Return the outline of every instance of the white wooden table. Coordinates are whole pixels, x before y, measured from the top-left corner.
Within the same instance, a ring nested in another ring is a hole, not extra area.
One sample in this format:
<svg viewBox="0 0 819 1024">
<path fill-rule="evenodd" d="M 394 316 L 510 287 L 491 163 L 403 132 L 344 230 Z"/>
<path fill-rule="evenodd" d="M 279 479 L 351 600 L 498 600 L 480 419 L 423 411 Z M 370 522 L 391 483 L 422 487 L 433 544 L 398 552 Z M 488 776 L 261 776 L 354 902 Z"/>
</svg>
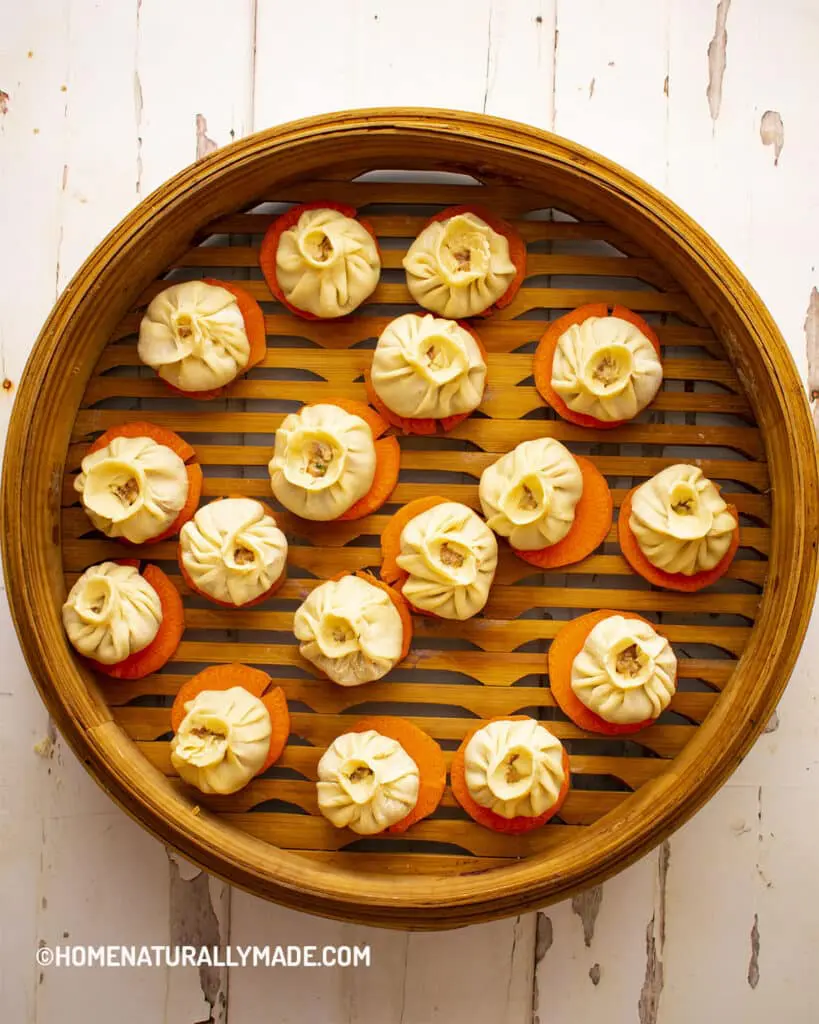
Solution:
<svg viewBox="0 0 819 1024">
<path fill-rule="evenodd" d="M 178 169 L 231 139 L 295 117 L 346 107 L 407 104 L 483 110 L 555 130 L 620 162 L 669 194 L 715 236 L 759 290 L 785 334 L 806 384 L 819 392 L 819 301 L 817 263 L 819 164 L 815 99 L 819 92 L 819 5 L 808 0 L 308 0 L 0 0 L 0 424 L 5 425 L 28 352 L 52 303 L 91 248 L 132 206 Z M 819 629 L 814 625 L 777 717 L 731 781 L 699 815 L 658 851 L 596 890 L 540 913 L 453 933 L 408 936 L 323 921 L 261 902 L 180 864 L 100 793 L 51 727 L 27 672 L 4 604 L 0 626 L 0 1000 L 2 1024 L 191 1023 L 211 1020 L 231 1024 L 434 1024 L 708 1024 L 724 1021 L 814 1023 L 819 1017 L 817 874 L 819 867 Z M 33 958 L 38 943 L 213 943 L 370 942 L 374 966 L 356 970 L 53 969 L 40 972 Z"/>
</svg>

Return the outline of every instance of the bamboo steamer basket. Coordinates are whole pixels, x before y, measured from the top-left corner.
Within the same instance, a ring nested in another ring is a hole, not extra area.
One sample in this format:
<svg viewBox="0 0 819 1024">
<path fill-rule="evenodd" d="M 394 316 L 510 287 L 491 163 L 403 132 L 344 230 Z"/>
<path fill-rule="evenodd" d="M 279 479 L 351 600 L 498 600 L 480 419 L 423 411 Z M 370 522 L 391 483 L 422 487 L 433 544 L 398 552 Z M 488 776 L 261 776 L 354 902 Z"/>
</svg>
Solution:
<svg viewBox="0 0 819 1024">
<path fill-rule="evenodd" d="M 391 927 L 444 928 L 521 912 L 565 897 L 622 869 L 679 827 L 730 775 L 768 720 L 786 684 L 806 628 L 816 584 L 817 470 L 814 434 L 804 392 L 785 344 L 764 305 L 730 260 L 690 218 L 641 180 L 574 143 L 515 123 L 447 110 L 356 111 L 300 121 L 251 136 L 184 170 L 139 205 L 93 252 L 59 300 L 40 335 L 21 382 L 10 425 L 3 481 L 3 558 L 12 613 L 33 678 L 58 727 L 93 776 L 144 827 L 209 871 L 260 896 L 322 915 Z M 477 324 L 489 352 L 489 386 L 481 411 L 444 438 L 402 440 L 402 475 L 393 504 L 432 492 L 476 505 L 480 470 L 519 441 L 548 434 L 591 458 L 610 481 L 617 506 L 629 487 L 676 460 L 699 460 L 707 475 L 721 481 L 741 513 L 742 547 L 725 581 L 696 595 L 653 590 L 627 568 L 612 533 L 600 550 L 580 565 L 541 573 L 505 551 L 485 615 L 465 623 L 418 621 L 412 654 L 386 681 L 347 691 L 309 674 L 290 633 L 294 607 L 322 577 L 379 564 L 377 539 L 390 511 L 330 530 L 280 517 L 291 543 L 290 578 L 276 599 L 255 610 L 222 611 L 189 596 L 173 566 L 175 541 L 144 548 L 143 557 L 169 570 L 185 596 L 187 632 L 176 658 L 163 673 L 135 683 L 98 679 L 81 667 L 64 637 L 59 611 L 67 587 L 88 564 L 122 555 L 122 548 L 92 531 L 71 486 L 84 450 L 100 431 L 130 419 L 150 419 L 191 439 L 206 470 L 204 496 L 240 493 L 269 499 L 266 465 L 281 416 L 305 400 L 364 397 L 363 376 L 374 340 L 389 318 L 412 307 L 400 267 L 404 250 L 432 211 L 463 202 L 479 202 L 515 223 L 529 246 L 528 278 L 512 306 Z M 441 742 L 449 759 L 465 732 L 480 719 L 525 711 L 547 722 L 569 749 L 574 787 L 558 819 L 525 837 L 500 836 L 470 822 L 448 792 L 438 813 L 403 836 L 365 840 L 333 828 L 318 814 L 313 783 L 318 757 L 333 737 L 370 710 L 409 717 Z M 639 610 L 672 641 L 680 659 L 680 690 L 657 725 L 625 740 L 602 740 L 578 730 L 554 707 L 546 672 L 547 646 L 562 622 L 593 608 Z M 532 387 L 532 351 L 549 318 L 592 300 L 629 306 L 652 320 L 665 348 L 666 382 L 652 408 L 631 425 L 601 433 L 556 420 Z M 169 705 L 181 682 L 207 664 L 239 660 L 263 667 L 287 690 L 294 732 L 279 766 L 232 798 L 199 798 L 174 778 L 168 757 Z M 152 372 L 139 367 L 134 340 L 143 307 L 168 281 L 195 276 L 237 279 L 264 304 L 269 347 L 265 363 L 232 387 L 227 401 L 204 403 L 172 398 Z M 375 225 L 385 258 L 382 282 L 367 306 L 341 323 L 298 320 L 274 302 L 258 270 L 258 243 L 280 204 L 325 198 L 354 204 Z"/>
</svg>

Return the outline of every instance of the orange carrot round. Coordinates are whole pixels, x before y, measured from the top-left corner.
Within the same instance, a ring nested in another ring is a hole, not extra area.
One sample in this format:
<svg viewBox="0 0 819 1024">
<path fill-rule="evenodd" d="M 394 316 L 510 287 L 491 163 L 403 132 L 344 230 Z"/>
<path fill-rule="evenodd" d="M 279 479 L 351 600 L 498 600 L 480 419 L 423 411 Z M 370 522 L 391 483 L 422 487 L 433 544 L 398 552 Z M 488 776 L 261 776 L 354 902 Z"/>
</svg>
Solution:
<svg viewBox="0 0 819 1024">
<path fill-rule="evenodd" d="M 388 423 L 401 430 L 403 434 L 429 436 L 439 432 L 446 433 L 470 417 L 471 411 L 437 419 L 433 418 L 409 418 L 403 417 L 392 411 L 378 395 L 372 383 L 370 374 L 368 370 L 365 374 L 365 386 L 369 402 Z M 460 327 L 469 332 L 475 340 L 486 363 L 488 357 L 484 344 L 476 331 L 466 321 L 456 321 Z M 414 314 L 421 317 L 427 314 Z"/>
<path fill-rule="evenodd" d="M 335 521 L 347 521 L 360 519 L 374 513 L 386 503 L 397 485 L 400 471 L 400 445 L 395 437 L 380 438 L 375 442 L 376 464 L 375 476 L 370 490 L 341 515 Z"/>
<path fill-rule="evenodd" d="M 467 204 L 449 207 L 431 217 L 424 227 L 432 223 L 449 219 L 459 215 L 471 213 L 484 221 L 493 230 L 507 239 L 510 258 L 516 269 L 516 274 L 504 294 L 478 316 L 487 318 L 496 310 L 506 307 L 513 301 L 526 277 L 526 261 L 527 257 L 526 244 L 518 232 L 513 226 L 479 204 Z"/>
<path fill-rule="evenodd" d="M 625 724 L 611 723 L 596 714 L 577 697 L 571 685 L 572 666 L 577 655 L 581 652 L 590 633 L 597 624 L 614 615 L 643 622 L 649 621 L 637 614 L 623 611 L 599 610 L 580 616 L 566 623 L 551 642 L 548 654 L 548 668 L 551 693 L 561 710 L 580 728 L 587 731 L 612 736 L 626 735 L 637 732 L 653 724 L 653 718 L 637 723 Z"/>
<path fill-rule="evenodd" d="M 148 437 L 155 442 L 171 449 L 187 464 L 196 458 L 196 453 L 193 447 L 175 432 L 146 421 L 131 421 L 109 429 L 93 442 L 86 453 L 92 454 L 106 447 L 118 437 L 127 438 Z"/>
<path fill-rule="evenodd" d="M 317 209 L 328 209 L 336 211 L 347 217 L 358 220 L 374 239 L 380 255 L 380 250 L 375 230 L 365 219 L 358 217 L 356 208 L 347 204 L 338 203 L 331 201 L 316 201 L 295 206 L 277 218 L 268 229 L 263 238 L 260 249 L 259 258 L 260 267 L 273 296 L 291 312 L 300 317 L 308 320 L 317 321 L 335 318 L 324 318 L 295 306 L 287 300 L 278 283 L 276 258 L 281 237 L 284 232 L 295 226 L 304 212 Z"/>
<path fill-rule="evenodd" d="M 199 505 L 203 481 L 203 474 L 200 466 L 196 460 L 196 453 L 193 447 L 176 433 L 170 430 L 145 421 L 133 421 L 110 429 L 100 436 L 89 448 L 87 454 L 91 454 L 106 447 L 118 437 L 128 438 L 147 437 L 159 444 L 169 448 L 177 454 L 185 464 L 189 484 L 187 499 L 174 522 L 165 530 L 156 536 L 148 539 L 145 543 L 156 543 L 178 534 L 184 524 L 192 518 Z M 117 540 L 129 547 L 140 547 L 120 536 Z"/>
<path fill-rule="evenodd" d="M 154 589 L 159 597 L 162 613 L 162 621 L 157 635 L 148 646 L 116 664 L 110 665 L 100 663 L 91 659 L 85 659 L 91 668 L 95 671 L 114 678 L 126 680 L 141 679 L 161 669 L 175 654 L 185 629 L 184 610 L 181 598 L 175 586 L 162 570 L 153 565 L 147 565 L 142 572 L 143 577 Z M 139 561 L 125 559 L 117 563 L 139 567 Z"/>
<path fill-rule="evenodd" d="M 284 691 L 279 687 L 273 687 L 270 676 L 263 671 L 238 663 L 226 665 L 216 665 L 205 669 L 185 682 L 178 691 L 171 710 L 172 731 L 177 732 L 186 714 L 185 705 L 200 693 L 207 691 L 222 691 L 240 686 L 263 702 L 270 716 L 271 728 L 270 746 L 266 760 L 257 774 L 264 772 L 281 756 L 290 734 L 290 718 Z"/>
<path fill-rule="evenodd" d="M 668 573 L 654 566 L 643 553 L 636 538 L 629 525 L 632 507 L 632 498 L 637 489 L 635 486 L 626 496 L 620 508 L 618 519 L 618 538 L 622 552 L 632 569 L 651 583 L 663 588 L 683 592 L 696 592 L 714 583 L 726 573 L 732 562 L 739 547 L 740 535 L 738 513 L 736 507 L 732 505 L 727 506 L 737 522 L 728 551 L 714 568 L 690 576 L 680 573 Z"/>
<path fill-rule="evenodd" d="M 528 716 L 499 716 L 480 723 L 467 734 L 455 754 L 450 769 L 450 781 L 453 794 L 460 805 L 478 824 L 498 832 L 513 835 L 524 834 L 542 826 L 558 813 L 564 802 L 570 787 L 570 768 L 568 756 L 564 748 L 563 753 L 564 781 L 555 804 L 541 815 L 534 817 L 520 816 L 508 819 L 479 804 L 472 798 L 467 785 L 465 771 L 465 753 L 467 745 L 478 730 L 495 721 L 516 721 L 527 720 Z"/>
<path fill-rule="evenodd" d="M 571 528 L 565 537 L 553 545 L 537 550 L 526 551 L 512 548 L 516 555 L 525 561 L 541 568 L 553 568 L 580 562 L 593 552 L 606 538 L 611 528 L 613 516 L 613 501 L 606 479 L 589 460 L 582 457 L 575 457 L 583 478 L 583 493 L 575 508 L 575 518 Z"/>
<path fill-rule="evenodd" d="M 560 337 L 572 326 L 581 324 L 590 317 L 605 317 L 610 315 L 634 324 L 649 340 L 661 358 L 661 350 L 659 340 L 655 332 L 642 317 L 623 306 L 614 306 L 609 314 L 609 307 L 604 303 L 582 305 L 551 323 L 539 342 L 534 358 L 534 374 L 536 387 L 541 396 L 563 419 L 581 426 L 597 429 L 612 429 L 623 425 L 626 421 L 602 421 L 586 414 L 574 412 L 554 390 L 551 383 L 554 357 Z"/>
<path fill-rule="evenodd" d="M 408 502 L 392 516 L 381 535 L 381 547 L 382 563 L 380 569 L 381 579 L 399 590 L 409 575 L 397 565 L 397 558 L 400 554 L 400 543 L 402 531 L 409 521 L 424 512 L 446 501 L 446 499 L 436 496 L 429 496 Z"/>
<path fill-rule="evenodd" d="M 419 769 L 419 790 L 416 805 L 404 818 L 389 827 L 386 831 L 393 834 L 401 834 L 417 822 L 433 813 L 437 808 L 444 793 L 446 781 L 446 769 L 444 757 L 440 747 L 429 735 L 409 721 L 399 718 L 373 716 L 357 721 L 351 731 L 362 732 L 373 730 L 399 743 Z"/>
<path fill-rule="evenodd" d="M 376 410 L 366 403 L 353 400 L 337 399 L 330 399 L 316 403 L 307 403 L 311 406 L 320 405 L 332 405 L 340 408 L 349 414 L 363 419 L 370 427 L 374 440 L 380 438 L 389 428 L 389 423 Z"/>
</svg>

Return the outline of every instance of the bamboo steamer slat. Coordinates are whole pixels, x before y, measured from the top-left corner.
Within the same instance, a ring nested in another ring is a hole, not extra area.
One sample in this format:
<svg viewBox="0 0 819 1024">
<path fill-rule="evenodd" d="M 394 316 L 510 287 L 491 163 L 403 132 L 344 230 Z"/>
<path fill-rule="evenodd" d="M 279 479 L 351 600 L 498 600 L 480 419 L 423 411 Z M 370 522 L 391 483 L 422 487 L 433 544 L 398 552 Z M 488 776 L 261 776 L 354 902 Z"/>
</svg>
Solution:
<svg viewBox="0 0 819 1024">
<path fill-rule="evenodd" d="M 731 772 L 769 718 L 784 687 L 806 627 L 816 582 L 817 470 L 813 431 L 804 395 L 786 347 L 759 298 L 712 240 L 664 197 L 608 161 L 554 136 L 493 118 L 437 111 L 352 112 L 285 125 L 234 144 L 181 173 L 146 200 L 98 247 L 65 291 L 40 336 L 18 391 L 5 459 L 3 557 L 12 612 L 32 674 L 59 727 L 94 776 L 143 825 L 209 870 L 260 895 L 316 913 L 393 927 L 440 928 L 510 914 L 564 897 L 617 871 L 676 829 Z M 364 398 L 362 379 L 375 339 L 392 315 L 411 307 L 400 269 L 404 250 L 433 209 L 472 200 L 512 220 L 529 246 L 528 278 L 512 305 L 476 325 L 488 350 L 489 384 L 482 410 L 443 439 L 402 441 L 402 476 L 392 501 L 398 505 L 432 491 L 477 507 L 477 477 L 498 455 L 524 439 L 550 435 L 588 456 L 608 478 L 617 508 L 631 486 L 683 457 L 728 488 L 742 518 L 742 547 L 729 573 L 716 587 L 694 595 L 657 591 L 633 575 L 610 533 L 605 545 L 580 564 L 544 574 L 504 549 L 486 614 L 463 624 L 417 619 L 412 653 L 388 680 L 350 691 L 321 680 L 299 656 L 291 631 L 293 608 L 323 577 L 379 564 L 378 539 L 391 510 L 328 529 L 281 515 L 290 543 L 290 578 L 274 600 L 261 608 L 226 613 L 191 597 L 174 568 L 175 541 L 149 546 L 141 554 L 166 568 L 186 601 L 187 634 L 174 661 L 161 674 L 133 682 L 96 679 L 79 666 L 64 639 L 58 611 L 66 589 L 87 565 L 123 551 L 95 533 L 75 500 L 73 480 L 87 445 L 100 431 L 129 419 L 149 419 L 189 436 L 205 469 L 204 498 L 239 492 L 270 499 L 265 469 L 277 425 L 306 398 Z M 411 719 L 441 742 L 448 763 L 459 740 L 481 719 L 524 711 L 543 719 L 568 746 L 574 785 L 559 819 L 526 837 L 499 836 L 469 821 L 447 789 L 440 811 L 404 836 L 361 841 L 318 816 L 313 782 L 320 753 L 351 721 L 373 709 Z M 652 618 L 680 656 L 680 689 L 660 722 L 627 740 L 602 740 L 578 729 L 557 709 L 548 686 L 545 652 L 564 620 L 601 606 L 636 610 Z M 558 312 L 592 300 L 628 305 L 653 320 L 665 351 L 666 384 L 649 412 L 616 431 L 588 431 L 554 418 L 532 386 L 532 346 Z M 294 735 L 277 767 L 231 798 L 199 798 L 175 777 L 168 758 L 169 704 L 185 678 L 208 663 L 241 659 L 268 669 L 291 703 Z M 166 282 L 204 274 L 238 280 L 264 304 L 268 356 L 224 401 L 209 404 L 174 398 L 137 359 L 135 339 L 143 306 Z M 336 324 L 299 321 L 275 304 L 257 268 L 259 240 L 283 204 L 324 197 L 361 206 L 382 241 L 385 272 L 377 291 L 359 313 Z M 427 173 L 374 178 L 366 172 L 397 168 Z M 471 175 L 471 180 L 435 180 L 441 170 Z"/>
</svg>

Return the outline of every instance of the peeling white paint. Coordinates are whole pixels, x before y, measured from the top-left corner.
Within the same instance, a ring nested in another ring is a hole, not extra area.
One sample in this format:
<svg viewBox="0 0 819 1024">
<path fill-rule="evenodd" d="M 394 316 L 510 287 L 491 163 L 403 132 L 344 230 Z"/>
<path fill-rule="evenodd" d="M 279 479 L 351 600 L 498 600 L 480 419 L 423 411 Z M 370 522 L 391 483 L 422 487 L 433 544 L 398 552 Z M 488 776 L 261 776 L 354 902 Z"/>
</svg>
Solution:
<svg viewBox="0 0 819 1024">
<path fill-rule="evenodd" d="M 667 884 L 671 856 L 670 844 L 667 839 L 660 846 L 658 861 L 657 880 L 657 892 L 654 912 L 647 926 L 645 941 L 646 962 L 645 975 L 638 1003 L 638 1015 L 640 1024 L 657 1024 L 661 997 L 664 986 L 664 965 L 663 961 L 666 939 Z"/>
<path fill-rule="evenodd" d="M 723 84 L 727 62 L 727 46 L 728 38 L 726 26 L 731 0 L 719 0 L 716 11 L 714 34 L 709 43 L 707 52 L 708 64 L 708 81 L 706 93 L 711 118 L 715 123 L 719 116 L 722 102 Z"/>
<path fill-rule="evenodd" d="M 218 145 L 214 140 L 208 137 L 207 132 L 208 128 L 206 118 L 201 113 L 197 113 L 195 120 L 196 142 L 196 159 L 199 160 L 218 149 Z"/>
<path fill-rule="evenodd" d="M 762 116 L 760 124 L 760 138 L 764 146 L 774 146 L 774 166 L 778 165 L 780 156 L 783 150 L 785 139 L 783 121 L 779 111 L 767 110 Z"/>
<path fill-rule="evenodd" d="M 222 934 L 219 920 L 212 901 L 209 876 L 200 870 L 189 875 L 188 866 L 181 867 L 181 858 L 168 855 L 170 892 L 169 907 L 170 942 L 171 946 L 185 946 L 219 948 L 225 945 L 227 937 Z M 227 1022 L 227 969 L 205 964 L 198 969 L 200 987 L 211 1018 L 214 1022 Z"/>
<path fill-rule="evenodd" d="M 748 969 L 747 980 L 749 985 L 752 989 L 756 989 L 759 983 L 760 977 L 759 963 L 760 945 L 760 938 L 758 914 L 754 914 L 753 923 L 751 930 L 750 937 L 751 952 Z"/>
<path fill-rule="evenodd" d="M 603 898 L 603 885 L 598 885 L 577 895 L 572 898 L 572 910 L 581 920 L 583 929 L 584 943 L 587 948 L 591 946 L 594 935 L 595 925 Z"/>
<path fill-rule="evenodd" d="M 805 336 L 808 372 L 808 390 L 812 401 L 819 397 L 819 290 L 815 285 L 811 290 L 806 314 L 803 327 Z"/>
</svg>

